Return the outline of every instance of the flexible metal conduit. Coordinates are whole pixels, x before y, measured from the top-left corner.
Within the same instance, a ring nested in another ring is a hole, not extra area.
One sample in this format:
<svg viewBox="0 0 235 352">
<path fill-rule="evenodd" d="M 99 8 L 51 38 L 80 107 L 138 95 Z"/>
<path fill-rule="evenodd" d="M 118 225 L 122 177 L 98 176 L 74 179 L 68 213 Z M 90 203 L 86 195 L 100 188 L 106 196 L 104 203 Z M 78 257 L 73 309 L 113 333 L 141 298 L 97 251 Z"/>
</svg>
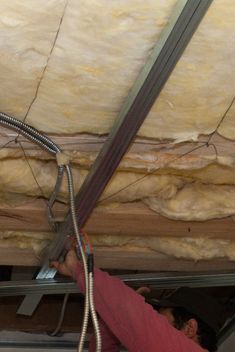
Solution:
<svg viewBox="0 0 235 352">
<path fill-rule="evenodd" d="M 101 352 L 101 338 L 96 314 L 91 296 L 93 293 L 93 284 L 92 280 L 88 278 L 88 273 L 86 257 L 85 253 L 83 249 L 78 228 L 74 200 L 74 194 L 73 181 L 71 169 L 69 165 L 64 166 L 58 166 L 58 172 L 56 184 L 53 192 L 50 198 L 49 203 L 49 217 L 52 217 L 52 215 L 50 206 L 52 206 L 55 200 L 59 190 L 62 180 L 64 169 L 65 168 L 67 174 L 69 195 L 70 201 L 70 207 L 72 218 L 73 225 L 77 240 L 84 268 L 85 278 L 85 305 L 83 323 L 80 341 L 79 343 L 78 350 L 80 352 L 83 350 L 88 323 L 89 315 L 89 310 L 91 311 L 92 319 L 94 325 L 95 333 L 97 341 L 97 349 L 96 347 L 97 352 Z M 1 112 L 0 113 L 0 124 L 5 126 L 16 131 L 49 152 L 55 154 L 62 151 L 56 144 L 47 137 L 38 132 L 36 129 L 23 122 Z M 91 289 L 88 288 L 90 284 Z"/>
<path fill-rule="evenodd" d="M 97 352 L 101 352 L 101 338 L 95 310 L 92 304 L 94 301 L 89 299 L 90 290 L 93 294 L 93 284 L 90 280 L 89 282 L 87 263 L 85 254 L 82 245 L 80 237 L 76 218 L 76 214 L 74 200 L 74 195 L 73 182 L 71 170 L 67 164 L 66 169 L 68 178 L 69 196 L 70 194 L 71 213 L 73 224 L 74 229 L 76 237 L 79 247 L 84 268 L 85 284 L 85 302 L 84 311 L 83 324 L 78 347 L 78 352 L 82 351 L 84 346 L 86 333 L 88 325 L 89 313 L 89 309 L 91 308 L 92 319 L 96 336 L 96 343 L 97 349 L 96 347 Z"/>
<path fill-rule="evenodd" d="M 38 144 L 44 149 L 45 149 L 49 152 L 56 154 L 57 152 L 61 152 L 61 149 L 52 141 L 47 137 L 43 135 L 38 131 L 34 128 L 25 123 L 14 118 L 1 112 L 0 113 L 0 123 L 18 132 L 22 135 L 34 142 Z"/>
<path fill-rule="evenodd" d="M 0 112 L 0 123 L 5 126 L 16 131 L 31 141 L 37 144 L 44 149 L 50 153 L 54 154 L 61 152 L 61 148 L 58 146 L 46 136 L 45 136 L 35 129 L 22 121 L 20 121 L 4 113 Z M 58 166 L 58 170 L 56 183 L 54 189 L 48 202 L 48 206 L 47 211 L 49 219 L 53 229 L 55 230 L 56 226 L 53 220 L 54 217 L 52 211 L 52 207 L 55 201 L 61 185 L 64 172 L 64 166 Z"/>
</svg>

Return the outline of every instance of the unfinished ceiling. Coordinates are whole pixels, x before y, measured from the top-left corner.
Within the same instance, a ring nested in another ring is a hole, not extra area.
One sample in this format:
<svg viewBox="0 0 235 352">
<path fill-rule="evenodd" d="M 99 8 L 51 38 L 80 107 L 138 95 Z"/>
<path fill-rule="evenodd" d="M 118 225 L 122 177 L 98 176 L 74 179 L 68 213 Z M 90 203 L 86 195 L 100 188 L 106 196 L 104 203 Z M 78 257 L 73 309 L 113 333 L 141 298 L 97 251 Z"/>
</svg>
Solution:
<svg viewBox="0 0 235 352">
<path fill-rule="evenodd" d="M 235 61 L 235 32 L 234 27 L 235 5 L 233 0 L 214 0 L 147 116 L 138 133 L 138 137 L 124 157 L 87 222 L 86 229 L 92 233 L 92 241 L 101 257 L 117 254 L 116 262 L 100 260 L 100 265 L 114 267 L 125 267 L 132 264 L 144 269 L 148 268 L 143 258 L 150 256 L 149 262 L 155 258 L 182 258 L 186 260 L 208 260 L 224 258 L 224 268 L 231 268 L 231 261 L 235 261 L 234 215 L 235 211 L 235 159 L 234 154 L 235 124 L 235 109 L 233 104 L 235 92 L 235 76 L 233 72 Z M 160 45 L 163 31 L 172 19 L 178 0 L 119 1 L 45 0 L 38 2 L 16 0 L 8 1 L 2 0 L 0 4 L 1 53 L 0 58 L 1 88 L 0 95 L 0 110 L 31 125 L 47 134 L 65 150 L 72 162 L 76 193 L 80 189 L 112 127 L 139 73 L 145 65 L 156 43 Z M 2 230 L 0 236 L 0 245 L 3 253 L 1 264 L 9 264 L 9 248 L 21 248 L 22 253 L 29 253 L 32 248 L 38 253 L 54 236 L 47 223 L 44 199 L 49 197 L 55 184 L 57 165 L 53 157 L 22 138 L 17 138 L 17 133 L 1 128 L 1 156 L 0 181 Z M 58 216 L 63 217 L 67 210 L 66 182 L 64 181 L 56 207 Z M 36 260 L 29 256 L 10 260 L 16 264 L 35 264 Z M 119 257 L 120 251 L 130 258 L 128 262 Z M 143 257 L 139 263 L 139 255 Z"/>
</svg>

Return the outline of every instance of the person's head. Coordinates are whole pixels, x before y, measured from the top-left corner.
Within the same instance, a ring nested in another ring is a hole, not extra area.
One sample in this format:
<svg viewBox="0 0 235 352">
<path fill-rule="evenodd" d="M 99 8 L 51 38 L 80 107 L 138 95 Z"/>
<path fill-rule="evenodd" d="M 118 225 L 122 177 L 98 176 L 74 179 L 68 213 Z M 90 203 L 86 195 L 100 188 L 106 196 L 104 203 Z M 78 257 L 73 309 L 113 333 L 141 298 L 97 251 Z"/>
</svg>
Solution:
<svg viewBox="0 0 235 352">
<path fill-rule="evenodd" d="M 172 325 L 183 333 L 188 337 L 210 352 L 215 352 L 217 349 L 217 334 L 219 330 L 224 322 L 225 314 L 224 307 L 213 298 L 187 287 L 183 287 L 174 292 L 165 299 L 159 301 L 155 300 L 151 300 L 151 304 L 159 311 L 159 313 L 164 315 Z"/>
<path fill-rule="evenodd" d="M 158 310 L 160 314 L 165 316 L 168 320 L 175 328 L 179 330 L 189 338 L 200 345 L 202 347 L 206 349 L 211 352 L 217 351 L 217 339 L 216 332 L 205 323 L 199 318 L 195 315 L 180 307 L 162 307 Z"/>
</svg>

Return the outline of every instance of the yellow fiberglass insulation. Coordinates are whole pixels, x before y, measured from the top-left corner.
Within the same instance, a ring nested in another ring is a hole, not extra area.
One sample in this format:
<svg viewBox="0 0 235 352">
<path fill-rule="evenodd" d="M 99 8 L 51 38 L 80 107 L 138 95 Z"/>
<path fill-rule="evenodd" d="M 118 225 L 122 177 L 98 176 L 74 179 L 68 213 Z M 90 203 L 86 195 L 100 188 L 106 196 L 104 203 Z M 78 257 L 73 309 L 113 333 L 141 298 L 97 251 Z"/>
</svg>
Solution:
<svg viewBox="0 0 235 352">
<path fill-rule="evenodd" d="M 136 79 L 149 58 L 155 45 L 161 43 L 161 37 L 165 27 L 170 24 L 178 0 L 122 0 L 118 1 L 100 0 L 43 0 L 39 1 L 25 0 L 0 0 L 0 73 L 1 79 L 0 110 L 28 123 L 45 133 L 64 137 L 86 133 L 93 136 L 102 136 L 109 133 Z M 171 143 L 172 151 L 182 141 L 192 142 L 216 132 L 226 139 L 235 140 L 235 106 L 225 113 L 234 98 L 235 86 L 235 76 L 233 72 L 235 64 L 235 33 L 234 28 L 235 0 L 214 0 L 211 5 L 140 129 L 137 135 L 160 144 L 164 141 Z M 152 153 L 129 153 L 124 159 L 103 193 L 100 204 L 108 206 L 113 203 L 142 202 L 155 212 L 172 219 L 199 221 L 235 215 L 235 159 L 232 152 L 228 155 L 217 155 L 216 146 L 210 143 L 215 152 L 206 155 L 208 144 L 204 143 L 205 148 L 200 150 L 202 155 L 176 160 L 164 144 L 162 156 L 152 148 Z M 4 149 L 4 143 L 0 145 L 0 203 L 15 206 L 32 198 L 49 198 L 56 182 L 57 168 L 56 162 L 50 157 L 31 149 L 27 161 L 21 149 Z M 142 247 L 181 258 L 201 259 L 224 258 L 235 260 L 235 245 L 233 240 L 198 238 L 150 238 L 97 236 L 93 238 L 95 246 L 117 246 Z M 0 247 L 32 248 L 38 253 L 52 238 L 51 234 L 8 232 L 0 233 Z M 77 146 L 77 150 L 71 150 L 75 192 L 79 190 L 98 152 L 82 153 Z M 58 199 L 62 202 L 68 202 L 67 183 L 65 178 Z"/>
<path fill-rule="evenodd" d="M 99 235 L 100 236 L 90 236 L 94 248 L 103 247 L 113 247 L 121 249 L 125 248 L 130 250 L 133 249 L 143 248 L 151 250 L 155 252 L 165 254 L 177 258 L 199 260 L 207 260 L 215 258 L 225 258 L 235 262 L 235 240 L 216 239 L 212 239 L 204 237 L 196 238 L 185 237 L 181 238 L 144 236 L 143 237 Z M 30 249 L 34 250 L 35 254 L 39 255 L 44 248 L 49 244 L 53 237 L 53 233 L 30 232 L 16 231 L 2 231 L 0 234 L 0 248 L 11 248 Z"/>
<path fill-rule="evenodd" d="M 85 132 L 99 134 L 108 133 L 132 85 L 174 12 L 176 0 L 159 1 L 149 0 L 94 1 L 76 0 L 43 0 L 38 2 L 14 0 L 10 1 L 3 0 L 0 5 L 1 55 L 0 64 L 1 84 L 3 88 L 0 93 L 0 101 L 1 111 L 14 115 L 17 119 L 23 119 L 26 115 L 26 122 L 45 132 L 62 133 Z M 235 83 L 235 76 L 231 74 L 235 63 L 235 37 L 234 26 L 235 8 L 233 0 L 213 1 L 203 20 L 152 109 L 139 134 L 147 137 L 186 140 L 197 139 L 198 135 L 211 133 L 217 126 L 234 95 Z M 234 121 L 234 113 L 220 126 L 219 133 L 234 139 L 234 129 L 230 129 Z"/>
</svg>

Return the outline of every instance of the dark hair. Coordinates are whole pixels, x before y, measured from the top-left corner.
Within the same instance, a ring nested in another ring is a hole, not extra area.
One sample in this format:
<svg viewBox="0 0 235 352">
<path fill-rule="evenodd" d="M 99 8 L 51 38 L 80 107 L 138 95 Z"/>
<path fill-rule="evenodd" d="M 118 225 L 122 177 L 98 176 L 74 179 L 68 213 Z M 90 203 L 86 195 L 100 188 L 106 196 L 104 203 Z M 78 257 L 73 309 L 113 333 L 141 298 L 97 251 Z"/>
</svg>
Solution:
<svg viewBox="0 0 235 352">
<path fill-rule="evenodd" d="M 200 346 L 206 349 L 210 352 L 216 352 L 217 350 L 217 337 L 215 331 L 211 328 L 199 318 L 195 315 L 189 312 L 185 309 L 180 307 L 173 307 L 172 310 L 172 314 L 174 318 L 174 326 L 179 330 L 181 330 L 187 322 L 187 321 L 191 319 L 195 319 L 197 321 L 198 325 L 198 329 L 197 333 L 198 335 Z"/>
</svg>

